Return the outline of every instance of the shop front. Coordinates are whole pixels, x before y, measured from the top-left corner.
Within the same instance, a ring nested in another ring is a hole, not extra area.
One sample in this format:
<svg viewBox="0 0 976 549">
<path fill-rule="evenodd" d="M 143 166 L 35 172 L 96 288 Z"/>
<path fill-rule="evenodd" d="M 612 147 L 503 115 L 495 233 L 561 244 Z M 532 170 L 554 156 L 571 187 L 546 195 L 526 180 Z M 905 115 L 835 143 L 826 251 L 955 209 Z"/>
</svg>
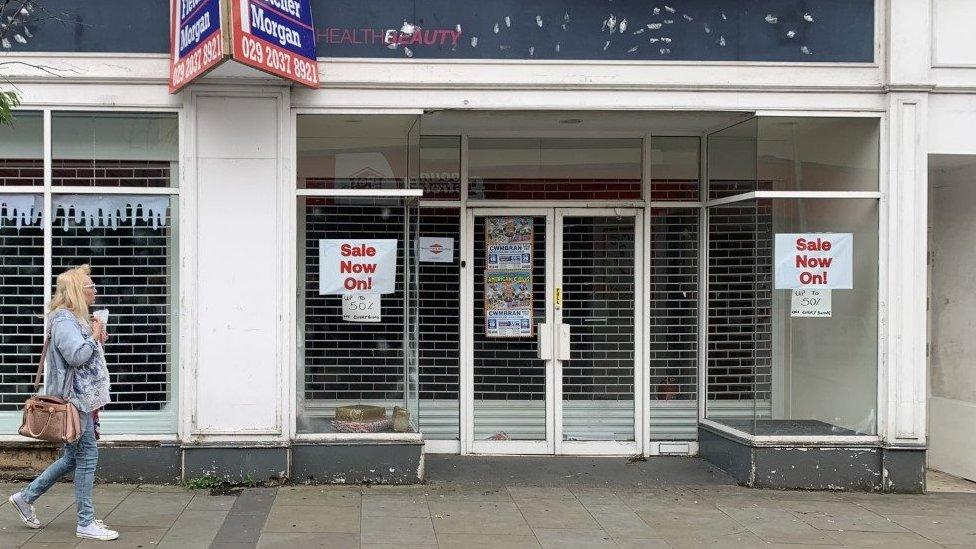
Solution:
<svg viewBox="0 0 976 549">
<path fill-rule="evenodd" d="M 426 451 L 484 455 L 693 455 L 728 444 L 745 447 L 844 445 L 843 461 L 858 455 L 866 464 L 880 455 L 877 421 L 881 116 L 767 116 L 730 112 L 687 113 L 560 111 L 497 111 L 390 115 L 297 114 L 298 169 L 299 305 L 304 357 L 300 357 L 298 437 L 318 441 L 422 440 Z M 369 250 L 395 242 L 396 283 L 380 294 L 349 281 L 355 270 L 323 266 L 322 247 L 331 243 Z M 852 253 L 838 258 L 811 244 L 811 255 L 784 266 L 783 237 L 817 240 L 833 235 L 847 242 Z M 369 421 L 342 421 L 343 408 L 367 405 L 386 411 Z M 870 488 L 871 479 L 850 478 L 851 487 Z M 369 312 L 354 315 L 350 303 Z M 803 266 L 801 276 L 783 271 Z M 411 419 L 397 427 L 396 414 Z"/>
<path fill-rule="evenodd" d="M 105 478 L 288 477 L 293 481 L 406 483 L 423 481 L 425 455 L 697 456 L 717 464 L 745 485 L 783 488 L 922 491 L 926 445 L 925 319 L 925 264 L 927 95 L 903 68 L 920 60 L 888 43 L 891 25 L 912 20 L 914 11 L 862 0 L 812 12 L 793 0 L 769 0 L 763 9 L 709 2 L 651 8 L 630 2 L 598 7 L 546 0 L 536 13 L 471 12 L 420 0 L 356 11 L 342 2 L 313 2 L 322 88 L 303 88 L 229 61 L 172 95 L 168 87 L 168 37 L 143 30 L 132 44 L 70 40 L 39 25 L 22 58 L 67 71 L 58 78 L 26 65 L 9 74 L 24 95 L 14 125 L 0 131 L 4 177 L 0 181 L 2 418 L 12 431 L 44 329 L 38 318 L 58 268 L 88 261 L 118 328 L 110 358 L 118 397 L 106 411 Z M 3 451 L 31 452 L 36 447 L 11 434 Z"/>
</svg>

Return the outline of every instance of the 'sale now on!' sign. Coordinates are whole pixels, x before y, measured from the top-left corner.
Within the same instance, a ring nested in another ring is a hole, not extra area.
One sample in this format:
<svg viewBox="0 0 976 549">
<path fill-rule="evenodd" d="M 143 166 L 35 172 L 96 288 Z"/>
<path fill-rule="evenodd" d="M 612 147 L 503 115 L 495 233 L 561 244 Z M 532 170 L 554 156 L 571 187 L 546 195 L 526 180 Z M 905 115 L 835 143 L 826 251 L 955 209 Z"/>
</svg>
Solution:
<svg viewBox="0 0 976 549">
<path fill-rule="evenodd" d="M 775 289 L 853 289 L 853 235 L 849 233 L 783 233 L 775 235 Z"/>
<path fill-rule="evenodd" d="M 314 28 L 310 0 L 171 0 L 171 41 L 170 92 L 175 93 L 230 58 L 260 70 L 312 88 L 319 88 L 319 79 Z"/>
<path fill-rule="evenodd" d="M 395 291 L 397 251 L 397 239 L 365 240 L 336 239 L 320 239 L 319 244 L 320 274 L 319 295 L 372 294 L 389 294 Z"/>
</svg>

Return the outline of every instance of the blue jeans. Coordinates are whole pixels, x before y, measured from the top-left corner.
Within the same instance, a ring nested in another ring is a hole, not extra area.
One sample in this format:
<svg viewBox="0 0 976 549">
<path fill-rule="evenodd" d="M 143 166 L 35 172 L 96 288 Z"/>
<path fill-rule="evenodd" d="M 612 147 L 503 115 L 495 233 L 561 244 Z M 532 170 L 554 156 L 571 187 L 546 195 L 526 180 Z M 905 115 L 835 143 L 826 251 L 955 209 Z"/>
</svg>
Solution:
<svg viewBox="0 0 976 549">
<path fill-rule="evenodd" d="M 79 412 L 82 434 L 78 441 L 72 444 L 65 444 L 60 458 L 53 463 L 22 492 L 25 501 L 32 504 L 64 476 L 74 471 L 75 496 L 79 526 L 87 526 L 96 519 L 92 499 L 94 476 L 98 459 L 98 450 L 94 433 L 94 426 L 91 413 Z"/>
</svg>

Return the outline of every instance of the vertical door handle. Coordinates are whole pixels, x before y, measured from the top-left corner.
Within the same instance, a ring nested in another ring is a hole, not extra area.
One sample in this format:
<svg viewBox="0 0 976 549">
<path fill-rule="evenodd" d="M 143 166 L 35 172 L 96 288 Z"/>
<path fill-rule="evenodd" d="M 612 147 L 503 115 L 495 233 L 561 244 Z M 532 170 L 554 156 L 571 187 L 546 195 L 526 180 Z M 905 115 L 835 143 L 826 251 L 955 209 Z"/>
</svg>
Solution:
<svg viewBox="0 0 976 549">
<path fill-rule="evenodd" d="M 571 334 L 570 325 L 561 323 L 558 326 L 557 351 L 557 360 L 564 361 L 570 360 L 571 342 Z"/>
<path fill-rule="evenodd" d="M 536 327 L 537 335 L 538 358 L 542 360 L 552 360 L 553 356 L 553 341 L 551 329 L 547 323 L 538 323 Z"/>
</svg>

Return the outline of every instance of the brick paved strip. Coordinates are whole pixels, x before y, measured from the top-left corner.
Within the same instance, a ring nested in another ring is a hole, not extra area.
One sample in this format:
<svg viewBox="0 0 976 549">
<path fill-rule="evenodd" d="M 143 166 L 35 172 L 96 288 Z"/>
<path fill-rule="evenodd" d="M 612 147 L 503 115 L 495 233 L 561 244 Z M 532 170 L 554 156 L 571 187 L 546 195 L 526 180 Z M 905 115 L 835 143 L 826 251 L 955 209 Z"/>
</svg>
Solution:
<svg viewBox="0 0 976 549">
<path fill-rule="evenodd" d="M 243 549 L 256 547 L 260 535 L 276 497 L 277 488 L 254 488 L 245 490 L 237 499 L 226 517 L 212 543 L 211 548 L 233 547 Z"/>
</svg>

